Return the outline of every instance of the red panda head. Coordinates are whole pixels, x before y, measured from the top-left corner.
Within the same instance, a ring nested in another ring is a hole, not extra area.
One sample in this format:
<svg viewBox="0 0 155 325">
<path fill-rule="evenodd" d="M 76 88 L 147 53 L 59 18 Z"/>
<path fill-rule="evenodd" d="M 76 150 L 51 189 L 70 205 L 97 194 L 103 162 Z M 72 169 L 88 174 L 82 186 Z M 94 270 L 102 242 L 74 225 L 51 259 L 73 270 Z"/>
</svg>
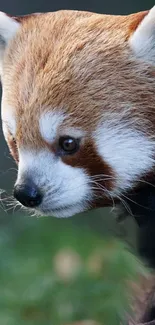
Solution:
<svg viewBox="0 0 155 325">
<path fill-rule="evenodd" d="M 64 11 L 13 18 L 1 13 L 0 18 L 0 57 L 1 77 L 3 90 L 2 105 L 2 118 L 4 134 L 14 158 L 18 164 L 18 175 L 14 191 L 15 197 L 24 205 L 38 211 L 42 214 L 49 214 L 61 217 L 67 217 L 94 207 L 112 205 L 115 200 L 120 200 L 126 193 L 140 184 L 144 177 L 152 172 L 154 165 L 154 154 L 155 144 L 154 140 L 155 116 L 154 112 L 155 96 L 154 86 L 155 78 L 155 7 L 151 11 L 125 16 L 116 16 L 102 15 L 86 12 Z"/>
</svg>

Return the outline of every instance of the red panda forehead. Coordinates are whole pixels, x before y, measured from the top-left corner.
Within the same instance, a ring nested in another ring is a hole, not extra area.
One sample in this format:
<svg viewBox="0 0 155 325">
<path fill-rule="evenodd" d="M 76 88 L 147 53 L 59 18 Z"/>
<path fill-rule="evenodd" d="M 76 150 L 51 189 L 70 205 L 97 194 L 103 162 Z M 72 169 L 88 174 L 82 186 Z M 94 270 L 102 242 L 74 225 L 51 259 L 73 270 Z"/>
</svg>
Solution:
<svg viewBox="0 0 155 325">
<path fill-rule="evenodd" d="M 122 103 L 130 103 L 131 99 L 131 94 L 135 94 L 132 98 L 137 102 L 143 97 L 136 98 L 136 91 L 143 91 L 133 60 L 131 61 L 129 57 L 129 51 L 126 40 L 128 35 L 134 27 L 130 24 L 137 19 L 137 25 L 140 18 L 133 18 L 138 16 L 134 15 L 126 17 L 109 16 L 85 13 L 71 12 L 58 12 L 27 18 L 24 22 L 22 27 L 15 39 L 8 50 L 4 63 L 4 89 L 8 100 L 15 109 L 18 116 L 23 116 L 23 125 L 32 125 L 32 120 L 34 120 L 33 129 L 40 116 L 48 107 L 51 111 L 55 110 L 65 112 L 67 117 L 65 121 L 66 127 L 80 127 L 84 130 L 90 131 L 96 128 L 104 111 L 119 109 Z"/>
<path fill-rule="evenodd" d="M 100 30 L 104 32 L 108 31 L 112 33 L 117 31 L 121 32 L 120 36 L 120 40 L 123 34 L 127 36 L 130 32 L 135 30 L 143 19 L 148 13 L 149 11 L 138 12 L 138 13 L 125 16 L 111 15 L 103 14 L 99 14 L 91 12 L 71 10 L 60 10 L 55 12 L 40 13 L 36 13 L 23 16 L 19 17 L 13 17 L 16 21 L 21 22 L 22 26 L 22 37 L 29 31 L 32 36 L 38 33 L 44 34 L 45 37 L 52 36 L 55 41 L 57 37 L 62 39 L 62 35 L 65 39 L 68 35 L 70 36 L 75 36 L 74 41 L 76 41 L 76 37 L 80 35 L 81 39 L 87 34 L 87 38 L 91 38 L 90 32 L 93 34 Z M 65 32 L 69 33 L 67 36 Z"/>
<path fill-rule="evenodd" d="M 57 77 L 63 79 L 64 68 L 66 73 L 66 65 L 69 72 L 72 65 L 84 69 L 78 64 L 82 62 L 87 66 L 87 70 L 93 69 L 94 65 L 99 72 L 95 64 L 112 63 L 112 59 L 122 60 L 122 50 L 128 46 L 126 41 L 137 26 L 147 13 L 147 12 L 126 16 L 101 15 L 92 13 L 72 11 L 62 11 L 58 12 L 37 15 L 30 15 L 26 18 L 22 18 L 22 22 L 21 26 L 6 52 L 4 60 L 4 72 L 11 74 L 18 79 L 20 72 L 26 69 L 29 78 L 35 75 L 40 75 L 41 71 L 46 73 L 50 72 L 52 79 Z M 71 71 L 65 78 L 70 80 Z M 11 72 L 9 71 L 11 67 Z"/>
<path fill-rule="evenodd" d="M 13 74 L 17 79 L 21 76 L 21 72 L 26 71 L 29 78 L 33 79 L 34 75 L 38 74 L 41 78 L 41 72 L 48 74 L 50 71 L 51 79 L 61 79 L 63 82 L 63 73 L 65 69 L 65 76 L 66 74 L 66 65 L 68 68 L 68 73 L 65 79 L 70 79 L 71 75 L 70 69 L 72 65 L 75 66 L 79 65 L 79 61 L 83 60 L 88 65 L 87 70 L 93 67 L 97 62 L 97 60 L 102 58 L 102 63 L 108 59 L 113 53 L 114 46 L 124 46 L 128 29 L 125 17 L 119 17 L 119 25 L 117 22 L 117 16 L 110 16 L 86 13 L 70 12 L 63 12 L 50 13 L 42 15 L 31 16 L 23 21 L 22 25 L 14 39 L 11 43 L 5 56 L 4 67 L 4 72 L 6 66 L 6 73 Z M 11 73 L 9 70 L 11 67 Z"/>
</svg>

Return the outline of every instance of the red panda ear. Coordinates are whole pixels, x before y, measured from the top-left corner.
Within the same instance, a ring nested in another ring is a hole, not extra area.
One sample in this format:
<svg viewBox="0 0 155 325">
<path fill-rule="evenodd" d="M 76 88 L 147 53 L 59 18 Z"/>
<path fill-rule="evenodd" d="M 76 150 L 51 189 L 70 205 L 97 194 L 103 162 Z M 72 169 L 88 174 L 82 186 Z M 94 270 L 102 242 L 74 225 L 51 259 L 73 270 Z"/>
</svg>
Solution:
<svg viewBox="0 0 155 325">
<path fill-rule="evenodd" d="M 6 46 L 9 41 L 14 35 L 17 31 L 20 25 L 18 21 L 10 16 L 2 12 L 0 12 L 0 50 L 2 51 L 5 46 Z"/>
<path fill-rule="evenodd" d="M 155 6 L 154 6 L 143 19 L 129 39 L 129 43 L 131 48 L 137 57 L 154 65 L 155 65 Z"/>
<path fill-rule="evenodd" d="M 23 21 L 31 16 L 37 15 L 41 13 L 27 15 L 23 16 L 19 16 L 15 17 L 8 15 L 2 12 L 0 12 L 0 75 L 2 71 L 2 63 L 4 55 L 5 50 L 9 42 L 15 35 L 20 27 L 20 26 Z"/>
<path fill-rule="evenodd" d="M 20 16 L 16 16 L 16 17 L 8 15 L 3 12 L 0 11 L 0 50 L 2 51 L 5 47 L 9 41 L 15 34 L 20 26 L 20 25 L 22 22 L 30 17 L 42 14 L 40 13 L 36 13 Z"/>
<path fill-rule="evenodd" d="M 1 70 L 4 53 L 7 46 L 9 42 L 14 36 L 20 26 L 20 23 L 14 18 L 13 18 L 2 12 L 0 12 L 0 72 L 1 74 Z"/>
</svg>

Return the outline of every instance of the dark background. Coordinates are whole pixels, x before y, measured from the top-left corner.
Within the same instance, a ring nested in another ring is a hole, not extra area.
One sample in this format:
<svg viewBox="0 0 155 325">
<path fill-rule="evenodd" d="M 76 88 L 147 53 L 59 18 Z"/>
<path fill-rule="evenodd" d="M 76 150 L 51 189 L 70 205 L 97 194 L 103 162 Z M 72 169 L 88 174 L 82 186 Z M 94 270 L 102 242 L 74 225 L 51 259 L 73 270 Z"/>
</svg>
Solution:
<svg viewBox="0 0 155 325">
<path fill-rule="evenodd" d="M 145 10 L 151 8 L 154 4 L 154 0 L 133 0 L 128 1 L 118 0 L 120 1 L 112 0 L 93 0 L 95 1 L 89 0 L 60 0 L 54 1 L 42 0 L 34 1 L 36 0 L 31 1 L 27 0 L 27 1 L 16 0 L 12 1 L 9 0 L 5 1 L 1 0 L 0 5 L 1 11 L 5 11 L 11 14 L 24 14 L 33 12 L 52 11 L 63 9 L 72 9 L 92 11 L 101 13 L 122 14 L 127 14 L 138 11 Z"/>
</svg>

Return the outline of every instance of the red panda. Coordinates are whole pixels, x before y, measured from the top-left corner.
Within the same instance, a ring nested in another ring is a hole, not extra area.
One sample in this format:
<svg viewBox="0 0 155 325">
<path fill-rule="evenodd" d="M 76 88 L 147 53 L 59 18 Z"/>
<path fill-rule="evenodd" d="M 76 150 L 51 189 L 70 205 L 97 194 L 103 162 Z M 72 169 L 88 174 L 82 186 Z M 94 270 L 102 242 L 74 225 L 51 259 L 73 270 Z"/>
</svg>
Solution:
<svg viewBox="0 0 155 325">
<path fill-rule="evenodd" d="M 67 217 L 95 207 L 110 206 L 125 199 L 153 180 L 155 163 L 155 115 L 154 110 L 155 96 L 155 6 L 151 10 L 125 16 L 116 16 L 74 11 L 62 11 L 17 17 L 12 17 L 0 12 L 0 72 L 3 92 L 2 101 L 2 121 L 5 138 L 12 154 L 18 165 L 18 175 L 14 190 L 14 196 L 23 205 L 42 214 L 60 217 Z"/>
</svg>

